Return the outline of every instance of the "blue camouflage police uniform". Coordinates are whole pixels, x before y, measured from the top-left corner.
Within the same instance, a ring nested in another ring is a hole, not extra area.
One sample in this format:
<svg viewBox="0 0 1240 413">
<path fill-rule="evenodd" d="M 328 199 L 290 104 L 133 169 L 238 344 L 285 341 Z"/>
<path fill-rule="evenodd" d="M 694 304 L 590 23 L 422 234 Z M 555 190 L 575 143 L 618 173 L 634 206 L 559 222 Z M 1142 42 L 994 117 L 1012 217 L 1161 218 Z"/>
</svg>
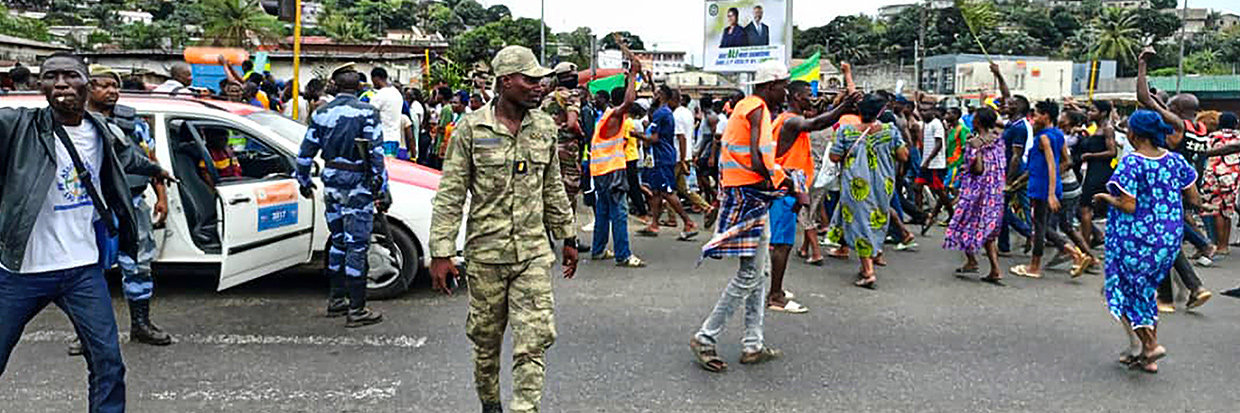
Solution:
<svg viewBox="0 0 1240 413">
<path fill-rule="evenodd" d="M 151 208 L 145 202 L 145 192 L 150 182 L 150 177 L 134 174 L 127 174 L 126 179 L 130 186 L 133 197 L 132 202 L 135 209 L 135 222 L 139 225 L 138 251 L 135 257 L 123 252 L 118 255 L 118 263 L 121 269 L 123 292 L 128 301 L 150 300 L 153 292 L 153 281 L 151 273 L 151 263 L 155 254 L 156 245 L 152 232 Z M 142 154 L 148 156 L 154 151 L 155 145 L 154 139 L 146 122 L 141 118 L 134 117 L 130 136 Z M 120 123 L 116 120 L 109 119 L 115 123 Z M 128 128 L 120 127 L 128 132 Z"/>
<path fill-rule="evenodd" d="M 326 220 L 331 235 L 327 261 L 327 271 L 337 277 L 341 272 L 349 284 L 351 307 L 356 309 L 364 307 L 368 252 L 372 230 L 376 196 L 387 191 L 387 177 L 383 159 L 382 132 L 378 111 L 368 103 L 362 102 L 353 94 L 341 93 L 331 102 L 313 113 L 297 159 L 296 178 L 303 187 L 311 186 L 310 169 L 314 158 L 321 150 L 325 165 L 321 177 L 323 182 Z M 359 153 L 354 139 L 364 139 L 370 142 L 370 151 L 365 155 Z M 346 292 L 333 286 L 332 298 L 344 298 Z M 369 157 L 369 171 L 366 171 L 367 163 L 363 156 Z"/>
</svg>

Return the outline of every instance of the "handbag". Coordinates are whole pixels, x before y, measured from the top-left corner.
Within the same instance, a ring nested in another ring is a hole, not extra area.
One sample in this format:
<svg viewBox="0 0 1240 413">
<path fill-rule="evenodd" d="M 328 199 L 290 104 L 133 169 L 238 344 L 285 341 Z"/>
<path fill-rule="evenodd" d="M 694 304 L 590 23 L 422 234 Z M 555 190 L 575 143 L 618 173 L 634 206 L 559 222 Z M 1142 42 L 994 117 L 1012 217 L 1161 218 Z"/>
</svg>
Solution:
<svg viewBox="0 0 1240 413">
<path fill-rule="evenodd" d="M 830 153 L 831 147 L 837 143 L 832 142 L 825 151 L 813 183 L 813 189 L 832 188 L 840 188 L 839 181 L 842 171 L 836 163 L 830 160 Z M 870 132 L 868 130 L 853 143 L 845 153 L 845 158 L 851 154 L 861 142 L 865 141 Z"/>
<path fill-rule="evenodd" d="M 54 123 L 54 132 L 69 155 L 80 183 L 84 186 L 93 206 L 100 218 L 93 223 L 97 246 L 100 254 L 100 264 L 102 268 L 109 269 L 116 265 L 119 251 L 118 222 L 93 183 L 93 177 L 82 161 L 75 146 L 62 125 Z M 84 122 L 90 119 L 83 119 Z"/>
</svg>

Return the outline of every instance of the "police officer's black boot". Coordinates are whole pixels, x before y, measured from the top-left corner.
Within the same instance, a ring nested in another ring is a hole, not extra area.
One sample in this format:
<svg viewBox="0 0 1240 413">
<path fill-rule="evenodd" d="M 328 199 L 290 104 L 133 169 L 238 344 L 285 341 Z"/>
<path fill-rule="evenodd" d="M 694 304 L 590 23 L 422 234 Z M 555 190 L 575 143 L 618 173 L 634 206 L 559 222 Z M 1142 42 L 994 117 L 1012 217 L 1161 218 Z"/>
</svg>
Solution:
<svg viewBox="0 0 1240 413">
<path fill-rule="evenodd" d="M 359 277 L 348 277 L 347 280 L 349 292 L 350 308 L 347 315 L 346 324 L 346 328 L 353 328 L 376 324 L 382 321 L 383 317 L 380 313 L 370 310 L 365 306 L 366 300 L 366 293 L 367 279 L 364 275 Z M 368 272 L 364 271 L 361 273 L 365 274 Z"/>
<path fill-rule="evenodd" d="M 501 403 L 483 403 L 482 413 L 501 413 L 503 412 Z"/>
<path fill-rule="evenodd" d="M 150 322 L 149 315 L 149 300 L 128 301 L 128 306 L 131 317 L 131 328 L 130 335 L 131 341 L 135 341 L 152 345 L 163 346 L 172 344 L 172 339 L 170 335 L 157 328 Z"/>
<path fill-rule="evenodd" d="M 336 271 L 324 268 L 328 276 L 330 288 L 329 299 L 326 313 L 326 317 L 331 318 L 344 316 L 348 313 L 349 307 L 348 291 L 345 280 L 345 275 L 343 269 Z"/>
</svg>

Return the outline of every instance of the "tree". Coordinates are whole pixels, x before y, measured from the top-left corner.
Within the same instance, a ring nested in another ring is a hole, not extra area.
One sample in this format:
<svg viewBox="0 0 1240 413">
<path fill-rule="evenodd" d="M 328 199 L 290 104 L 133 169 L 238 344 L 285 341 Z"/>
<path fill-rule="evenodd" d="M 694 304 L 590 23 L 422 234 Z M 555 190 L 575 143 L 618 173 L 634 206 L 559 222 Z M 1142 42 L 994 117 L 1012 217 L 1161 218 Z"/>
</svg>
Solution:
<svg viewBox="0 0 1240 413">
<path fill-rule="evenodd" d="M 373 40 L 375 36 L 374 32 L 365 24 L 342 13 L 330 13 L 319 21 L 319 26 L 323 31 L 325 35 L 337 43 L 344 44 L 353 44 Z"/>
<path fill-rule="evenodd" d="M 187 37 L 182 29 L 166 22 L 158 22 L 151 24 L 136 22 L 118 26 L 111 37 L 124 49 L 145 50 L 156 49 L 167 50 L 182 47 Z"/>
<path fill-rule="evenodd" d="M 600 41 L 600 49 L 618 49 L 619 47 L 616 43 L 613 36 L 615 33 L 619 33 L 621 37 L 625 40 L 631 50 L 645 50 L 644 43 L 640 37 L 627 31 L 620 31 L 607 34 Z"/>
<path fill-rule="evenodd" d="M 282 30 L 282 24 L 273 16 L 266 14 L 260 9 L 258 0 L 203 0 L 203 25 L 206 38 L 213 39 L 209 42 L 218 46 L 241 47 L 251 45 L 253 39 L 258 41 L 252 45 L 261 44 L 265 42 L 277 42 L 281 40 L 279 34 Z"/>
<path fill-rule="evenodd" d="M 475 0 L 462 0 L 452 9 L 455 14 L 460 17 L 466 26 L 471 27 L 477 27 L 491 22 L 489 14 L 485 8 Z"/>
<path fill-rule="evenodd" d="M 508 19 L 490 23 L 468 31 L 453 39 L 449 47 L 448 54 L 453 61 L 462 64 L 470 64 L 481 61 L 489 63 L 491 58 L 503 47 L 511 45 L 520 45 L 528 47 L 533 50 L 536 56 L 540 53 L 539 36 L 541 25 L 540 20 L 525 18 L 519 18 L 514 20 Z"/>
<path fill-rule="evenodd" d="M 24 38 L 41 41 L 49 41 L 51 37 L 47 28 L 47 24 L 42 21 L 13 15 L 9 14 L 8 9 L 0 4 L 0 34 Z"/>
<path fill-rule="evenodd" d="M 1134 11 L 1135 24 L 1142 33 L 1143 38 L 1151 40 L 1149 43 L 1156 42 L 1161 39 L 1169 38 L 1176 34 L 1182 26 L 1180 18 L 1175 14 L 1161 12 L 1153 9 L 1141 8 Z"/>
<path fill-rule="evenodd" d="M 1091 53 L 1092 57 L 1096 59 L 1112 59 L 1124 63 L 1134 62 L 1140 43 L 1141 30 L 1137 26 L 1137 19 L 1135 14 L 1127 10 L 1116 8 L 1106 8 L 1094 23 L 1094 29 L 1097 34 Z"/>
<path fill-rule="evenodd" d="M 501 4 L 497 4 L 489 7 L 487 11 L 489 22 L 493 22 L 501 20 L 506 17 L 511 18 L 512 14 L 510 10 L 507 6 Z"/>
<path fill-rule="evenodd" d="M 592 42 L 594 35 L 590 28 L 586 27 L 580 27 L 571 32 L 559 33 L 555 34 L 555 39 L 558 43 L 569 46 L 573 49 L 573 53 L 569 55 L 557 55 L 559 62 L 568 61 L 577 64 L 579 68 L 584 67 L 588 67 L 592 57 Z"/>
<path fill-rule="evenodd" d="M 1169 9 L 1177 7 L 1177 0 L 1150 0 L 1150 7 L 1154 9 Z"/>
<path fill-rule="evenodd" d="M 455 14 L 452 9 L 444 4 L 434 2 L 425 8 L 425 14 L 423 27 L 439 33 L 446 37 L 454 37 L 462 33 L 466 30 L 466 26 L 461 18 Z"/>
</svg>

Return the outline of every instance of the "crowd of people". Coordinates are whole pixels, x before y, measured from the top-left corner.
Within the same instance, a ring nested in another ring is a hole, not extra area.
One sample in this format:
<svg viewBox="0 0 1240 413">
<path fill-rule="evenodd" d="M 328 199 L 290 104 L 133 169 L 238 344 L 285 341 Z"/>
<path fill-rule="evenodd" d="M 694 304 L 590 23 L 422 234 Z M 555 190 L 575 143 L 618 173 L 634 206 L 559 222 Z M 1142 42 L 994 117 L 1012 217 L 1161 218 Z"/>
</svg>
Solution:
<svg viewBox="0 0 1240 413">
<path fill-rule="evenodd" d="M 990 67 L 999 84 L 999 97 L 976 106 L 951 107 L 919 92 L 858 91 L 844 62 L 844 89 L 819 96 L 808 82 L 793 81 L 782 62 L 764 62 L 748 85 L 752 93 L 694 98 L 668 85 L 640 84 L 641 61 L 622 47 L 630 63 L 623 88 L 589 91 L 570 62 L 542 68 L 529 49 L 513 45 L 500 51 L 492 62 L 495 85 L 476 82 L 469 91 L 435 86 L 426 97 L 421 89 L 402 86 L 380 66 L 365 74 L 348 65 L 334 69 L 330 79 L 312 79 L 294 101 L 290 85 L 243 63 L 241 74 L 228 67 L 217 97 L 290 114 L 295 105 L 309 126 L 296 164 L 302 196 L 318 189 L 309 172 L 315 156 L 325 160 L 324 188 L 332 240 L 327 267 L 332 279 L 327 315 L 345 317 L 350 328 L 379 323 L 383 317 L 365 306 L 366 257 L 373 214 L 383 212 L 386 175 L 381 157 L 406 159 L 444 172 L 434 203 L 430 244 L 433 288 L 451 294 L 461 221 L 469 221 L 464 252 L 470 288 L 468 335 L 474 345 L 475 379 L 485 412 L 499 412 L 499 346 L 510 319 L 514 321 L 514 411 L 537 411 L 542 392 L 545 352 L 556 339 L 549 273 L 556 255 L 547 239 L 562 240 L 563 276 L 575 276 L 579 251 L 624 268 L 646 267 L 630 238 L 630 220 L 640 223 L 637 236 L 658 238 L 666 233 L 683 242 L 703 242 L 699 259 L 737 257 L 738 269 L 688 344 L 698 364 L 715 373 L 729 368 L 715 348 L 729 316 L 744 308 L 742 365 L 777 360 L 784 353 L 765 343 L 764 312 L 808 313 L 785 284 L 793 255 L 816 267 L 828 259 L 857 260 L 856 287 L 875 289 L 892 250 L 916 252 L 931 229 L 944 226 L 942 248 L 963 252 L 963 263 L 952 273 L 1002 286 L 1006 275 L 1042 278 L 1048 269 L 1064 268 L 1069 277 L 1105 273 L 1104 302 L 1130 340 L 1119 361 L 1138 371 L 1154 373 L 1167 350 L 1158 343 L 1158 314 L 1176 311 L 1172 272 L 1181 280 L 1190 310 L 1212 298 L 1193 266 L 1209 266 L 1229 253 L 1240 174 L 1240 126 L 1235 112 L 1200 111 L 1195 96 L 1154 91 L 1146 82 L 1147 49 L 1138 57 L 1137 109 L 1129 113 L 1107 101 L 1031 100 L 1011 93 L 997 64 Z M 66 308 L 83 339 L 76 347 L 92 366 L 91 406 L 123 406 L 123 368 L 102 271 L 111 250 L 119 249 L 136 338 L 165 346 L 172 339 L 149 320 L 149 227 L 167 213 L 161 188 L 173 178 L 155 163 L 141 125 L 132 125 L 115 108 L 119 88 L 147 89 L 106 68 L 90 66 L 74 55 L 59 54 L 44 61 L 39 85 L 51 104 L 46 110 L 0 110 L 1 171 L 83 169 L 78 151 L 92 164 L 77 203 L 27 209 L 28 221 L 0 220 L 7 244 L 27 247 L 0 249 L 0 306 L 23 321 L 0 328 L 1 370 L 25 323 L 50 301 Z M 42 176 L 5 172 L 0 204 L 30 206 L 24 188 Z M 177 64 L 155 92 L 197 94 L 188 65 Z M 60 135 L 56 157 L 24 156 L 48 133 Z M 32 273 L 55 274 L 46 284 L 11 288 Z M 1015 257 L 1019 249 L 1028 254 L 1028 263 L 1001 269 L 999 256 Z M 149 184 L 161 193 L 153 213 L 140 195 Z M 370 153 L 357 153 L 353 145 L 358 138 L 371 143 Z M 115 245 L 95 239 L 97 234 L 116 234 Z M 149 177 L 130 186 L 124 172 Z M 49 255 L 67 245 L 68 262 Z M 984 253 L 990 265 L 984 275 L 976 254 Z M 590 232 L 591 242 L 577 242 L 577 232 Z M 1043 261 L 1047 242 L 1057 253 Z M 90 176 L 107 178 L 92 187 Z"/>
</svg>

